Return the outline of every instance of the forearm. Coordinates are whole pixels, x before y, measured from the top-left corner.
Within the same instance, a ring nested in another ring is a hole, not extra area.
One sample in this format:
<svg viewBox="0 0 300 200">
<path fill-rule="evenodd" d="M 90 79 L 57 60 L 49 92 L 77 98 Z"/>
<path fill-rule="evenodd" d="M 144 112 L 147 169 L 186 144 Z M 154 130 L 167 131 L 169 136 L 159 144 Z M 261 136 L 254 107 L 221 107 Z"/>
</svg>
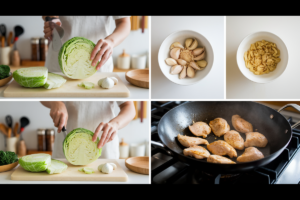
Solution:
<svg viewBox="0 0 300 200">
<path fill-rule="evenodd" d="M 46 107 L 51 109 L 54 104 L 59 104 L 64 102 L 61 101 L 41 101 L 41 104 L 45 106 Z"/>
<path fill-rule="evenodd" d="M 105 38 L 106 40 L 110 40 L 113 44 L 113 47 L 116 47 L 118 45 L 129 35 L 130 31 L 130 18 L 128 17 L 120 19 L 118 19 L 116 21 L 116 27 L 113 33 Z"/>
<path fill-rule="evenodd" d="M 120 109 L 121 109 L 119 114 L 118 115 L 118 116 L 111 120 L 108 122 L 116 125 L 118 130 L 121 129 L 127 125 L 135 117 L 135 113 L 136 114 L 134 105 L 132 101 L 128 101 L 120 105 Z"/>
</svg>

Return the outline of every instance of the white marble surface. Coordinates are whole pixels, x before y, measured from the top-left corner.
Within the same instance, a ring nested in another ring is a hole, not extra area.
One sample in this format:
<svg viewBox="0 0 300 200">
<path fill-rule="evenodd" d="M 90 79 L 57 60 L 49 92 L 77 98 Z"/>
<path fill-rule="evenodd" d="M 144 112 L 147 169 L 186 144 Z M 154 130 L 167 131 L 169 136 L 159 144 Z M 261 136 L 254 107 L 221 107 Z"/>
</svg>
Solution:
<svg viewBox="0 0 300 200">
<path fill-rule="evenodd" d="M 118 182 L 98 181 L 21 181 L 11 180 L 11 175 L 13 172 L 17 167 L 9 171 L 5 172 L 0 172 L 0 184 L 150 184 L 150 179 L 149 175 L 140 174 L 130 171 L 125 165 L 125 159 L 119 159 L 118 162 L 122 168 L 126 173 L 128 176 L 128 181 L 126 182 Z"/>
<path fill-rule="evenodd" d="M 151 19 L 151 98 L 154 99 L 224 99 L 224 68 L 225 64 L 224 57 L 224 16 L 153 16 Z M 165 77 L 161 71 L 158 62 L 158 53 L 160 45 L 167 36 L 172 33 L 181 30 L 192 30 L 200 33 L 209 41 L 213 48 L 214 54 L 214 64 L 209 74 L 201 81 L 193 85 L 186 86 L 175 84 Z"/>
<path fill-rule="evenodd" d="M 138 87 L 133 85 L 126 80 L 125 76 L 125 72 L 117 72 L 117 74 L 121 79 L 127 88 L 129 89 L 130 93 L 129 97 L 94 97 L 96 98 L 90 97 L 81 98 L 75 97 L 71 98 L 63 97 L 63 96 L 58 100 L 67 99 L 72 99 L 76 98 L 76 100 L 85 99 L 118 99 L 122 98 L 129 99 L 149 99 L 149 89 L 145 88 Z M 4 89 L 5 90 L 8 85 L 7 83 L 5 86 L 0 87 L 0 98 L 3 98 L 8 99 L 3 96 Z M 31 98 L 25 98 L 28 99 L 41 99 L 41 97 L 33 97 Z M 56 99 L 58 98 L 51 97 L 47 97 L 47 99 Z M 20 99 L 18 98 L 11 98 L 14 99 Z M 61 74 L 62 76 L 62 73 L 58 73 L 56 74 Z M 25 100 L 24 96 L 22 99 L 24 98 Z"/>
<path fill-rule="evenodd" d="M 237 16 L 226 17 L 226 98 L 229 99 L 300 99 L 300 94 L 294 87 L 298 85 L 300 72 L 299 61 L 300 28 L 299 24 L 300 20 L 300 16 Z M 289 56 L 288 64 L 286 70 L 280 77 L 273 81 L 265 84 L 255 83 L 243 76 L 238 67 L 236 60 L 236 55 L 238 47 L 242 40 L 248 35 L 260 31 L 265 31 L 274 33 L 281 38 L 287 47 Z"/>
</svg>

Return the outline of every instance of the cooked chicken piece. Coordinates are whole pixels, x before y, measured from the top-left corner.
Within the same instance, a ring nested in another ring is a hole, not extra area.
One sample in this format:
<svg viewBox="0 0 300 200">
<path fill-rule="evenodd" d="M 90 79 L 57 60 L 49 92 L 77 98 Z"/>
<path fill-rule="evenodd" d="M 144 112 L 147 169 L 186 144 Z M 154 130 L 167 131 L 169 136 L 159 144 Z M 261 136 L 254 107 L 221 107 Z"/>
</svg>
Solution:
<svg viewBox="0 0 300 200">
<path fill-rule="evenodd" d="M 244 133 L 253 132 L 253 128 L 252 124 L 242 118 L 238 115 L 233 115 L 232 118 L 232 124 L 236 131 L 237 130 L 239 132 Z"/>
<path fill-rule="evenodd" d="M 244 153 L 240 156 L 237 159 L 238 162 L 248 162 L 256 160 L 263 158 L 264 158 L 264 156 L 257 148 L 253 147 L 249 147 L 247 148 L 246 148 Z"/>
<path fill-rule="evenodd" d="M 195 123 L 191 126 L 189 126 L 189 129 L 194 135 L 199 136 L 203 136 L 203 138 L 206 138 L 211 132 L 211 128 L 204 122 L 197 122 Z"/>
<path fill-rule="evenodd" d="M 248 132 L 250 133 L 246 133 L 246 139 L 245 144 L 244 142 L 245 147 L 250 147 L 254 146 L 259 147 L 265 147 L 267 145 L 268 141 L 266 137 L 262 134 L 258 132 Z"/>
<path fill-rule="evenodd" d="M 218 140 L 218 141 L 213 142 L 208 145 L 207 144 L 207 149 L 214 154 L 222 156 L 223 155 L 227 155 L 231 158 L 233 157 L 237 157 L 237 153 L 235 149 L 230 145 L 226 142 L 222 140 Z"/>
<path fill-rule="evenodd" d="M 201 144 L 209 145 L 207 144 L 209 144 L 207 140 L 200 138 L 185 136 L 178 134 L 177 139 L 178 137 L 178 140 L 183 146 L 188 147 L 195 146 Z"/>
<path fill-rule="evenodd" d="M 209 125 L 211 128 L 213 132 L 216 136 L 220 137 L 230 130 L 230 127 L 226 120 L 222 118 L 217 118 L 215 119 L 211 121 L 210 121 Z"/>
<path fill-rule="evenodd" d="M 207 162 L 215 163 L 228 164 L 236 164 L 235 162 L 225 157 L 217 155 L 211 155 L 207 158 Z"/>
<path fill-rule="evenodd" d="M 224 136 L 224 140 L 234 148 L 239 150 L 243 150 L 244 148 L 244 140 L 241 136 L 237 131 L 231 130 L 232 131 L 228 131 Z"/>
<path fill-rule="evenodd" d="M 210 154 L 206 149 L 200 146 L 194 146 L 187 148 L 183 150 L 184 155 L 187 156 L 195 157 L 197 159 L 202 159 L 207 158 Z"/>
</svg>

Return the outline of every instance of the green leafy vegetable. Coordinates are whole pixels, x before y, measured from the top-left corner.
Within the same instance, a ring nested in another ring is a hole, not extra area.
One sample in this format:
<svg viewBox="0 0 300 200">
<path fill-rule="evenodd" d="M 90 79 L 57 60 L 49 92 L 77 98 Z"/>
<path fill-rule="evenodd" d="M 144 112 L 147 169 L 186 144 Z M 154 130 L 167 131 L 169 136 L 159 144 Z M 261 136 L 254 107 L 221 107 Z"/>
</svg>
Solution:
<svg viewBox="0 0 300 200">
<path fill-rule="evenodd" d="M 3 79 L 9 76 L 10 71 L 10 67 L 7 65 L 0 65 L 0 79 Z"/>
<path fill-rule="evenodd" d="M 48 73 L 48 77 L 45 85 L 43 86 L 47 89 L 57 88 L 63 85 L 66 81 L 67 80 L 60 75 L 52 73 Z"/>
<path fill-rule="evenodd" d="M 51 162 L 51 157 L 49 154 L 45 154 L 41 153 L 39 154 L 34 154 L 23 156 L 23 157 L 19 159 L 19 164 L 26 170 L 32 172 L 39 172 L 44 171 L 50 166 Z"/>
<path fill-rule="evenodd" d="M 48 174 L 52 174 L 61 173 L 66 170 L 68 166 L 63 162 L 58 160 L 52 159 L 51 158 L 51 163 L 49 167 L 46 170 Z"/>
<path fill-rule="evenodd" d="M 90 89 L 94 88 L 94 83 L 90 82 L 83 82 L 77 85 L 80 87 L 84 87 L 86 89 Z"/>
<path fill-rule="evenodd" d="M 97 159 L 101 154 L 102 147 L 101 149 L 96 148 L 99 141 L 99 138 L 97 138 L 96 142 L 91 141 L 94 134 L 92 131 L 82 128 L 78 128 L 73 130 L 72 130 L 66 137 L 63 143 L 63 146 L 64 154 L 66 158 L 71 164 L 76 165 L 86 165 L 91 163 Z"/>
<path fill-rule="evenodd" d="M 6 151 L 0 151 L 0 166 L 3 165 L 5 165 L 13 163 L 17 161 L 18 161 L 18 157 L 14 152 L 8 151 L 4 152 Z"/>
<path fill-rule="evenodd" d="M 96 65 L 94 68 L 91 64 L 92 62 L 90 59 L 91 53 L 95 46 L 95 44 L 91 41 L 83 37 L 74 37 L 64 43 L 59 52 L 58 58 L 60 67 L 62 72 L 68 77 L 72 79 L 84 79 L 89 77 L 94 74 L 97 70 L 96 69 Z"/>
<path fill-rule="evenodd" d="M 33 88 L 34 87 L 40 87 L 46 84 L 48 73 L 48 69 L 45 67 L 30 67 L 28 68 L 22 68 L 17 70 L 13 72 L 13 77 L 17 83 L 19 83 L 21 86 Z"/>
</svg>

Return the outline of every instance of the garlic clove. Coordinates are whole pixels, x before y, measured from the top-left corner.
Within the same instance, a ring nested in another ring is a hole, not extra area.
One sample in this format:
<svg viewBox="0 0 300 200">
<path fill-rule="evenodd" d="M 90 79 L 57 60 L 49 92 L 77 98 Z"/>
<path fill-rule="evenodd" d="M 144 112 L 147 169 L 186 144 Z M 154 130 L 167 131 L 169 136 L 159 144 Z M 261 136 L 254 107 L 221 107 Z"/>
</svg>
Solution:
<svg viewBox="0 0 300 200">
<path fill-rule="evenodd" d="M 182 79 L 186 77 L 187 69 L 186 65 L 185 67 L 184 65 L 183 68 L 181 72 L 180 71 L 179 79 Z"/>
<path fill-rule="evenodd" d="M 204 48 L 197 48 L 193 50 L 193 55 L 196 56 L 200 55 L 204 50 Z"/>
<path fill-rule="evenodd" d="M 199 60 L 201 61 L 197 61 L 197 65 L 202 68 L 205 68 L 207 65 L 207 61 L 205 60 Z"/>
<path fill-rule="evenodd" d="M 118 79 L 115 77 L 109 77 L 114 81 L 114 85 L 117 85 L 118 83 Z"/>
<path fill-rule="evenodd" d="M 103 167 L 105 164 L 102 164 L 98 166 L 98 171 L 101 172 Z"/>
<path fill-rule="evenodd" d="M 105 78 L 100 79 L 98 82 L 98 84 L 101 88 L 102 83 Z"/>
<path fill-rule="evenodd" d="M 177 59 L 177 63 L 180 65 L 185 66 L 187 63 L 185 60 L 181 59 Z"/>
<path fill-rule="evenodd" d="M 191 78 L 193 78 L 195 75 L 195 70 L 191 67 L 187 67 L 187 76 Z"/>
<path fill-rule="evenodd" d="M 176 60 L 172 58 L 167 58 L 165 61 L 167 65 L 172 66 L 177 64 Z"/>
<path fill-rule="evenodd" d="M 206 54 L 204 50 L 203 53 L 195 57 L 194 56 L 194 61 L 198 61 L 204 59 L 204 58 Z"/>
<path fill-rule="evenodd" d="M 172 66 L 170 70 L 170 74 L 174 75 L 177 74 L 178 74 L 182 71 L 183 67 L 180 65 L 176 65 Z"/>
<path fill-rule="evenodd" d="M 107 163 L 113 166 L 113 170 L 115 170 L 117 167 L 115 163 Z"/>
<path fill-rule="evenodd" d="M 188 38 L 187 40 L 186 38 L 185 44 L 186 49 L 187 48 L 192 44 L 193 40 L 192 38 Z"/>
<path fill-rule="evenodd" d="M 172 43 L 172 45 L 170 47 L 170 49 L 177 48 L 175 47 L 179 48 L 183 48 L 181 49 L 185 48 L 178 42 L 176 42 Z"/>
<path fill-rule="evenodd" d="M 103 88 L 108 89 L 113 87 L 114 86 L 114 82 L 111 78 L 107 77 L 102 81 L 101 86 Z"/>
<path fill-rule="evenodd" d="M 172 58 L 176 60 L 179 58 L 180 52 L 180 48 L 173 48 L 170 52 L 170 54 L 171 58 Z"/>
<path fill-rule="evenodd" d="M 192 43 L 189 47 L 187 47 L 188 50 L 192 50 L 196 49 L 198 45 L 198 42 L 195 38 Z"/>
<path fill-rule="evenodd" d="M 197 64 L 197 63 L 193 61 L 189 63 L 189 66 L 197 70 L 200 70 L 200 68 Z"/>
<path fill-rule="evenodd" d="M 113 170 L 113 166 L 108 163 L 104 164 L 104 165 L 101 170 L 102 173 L 104 173 L 108 174 L 112 172 Z"/>
</svg>

